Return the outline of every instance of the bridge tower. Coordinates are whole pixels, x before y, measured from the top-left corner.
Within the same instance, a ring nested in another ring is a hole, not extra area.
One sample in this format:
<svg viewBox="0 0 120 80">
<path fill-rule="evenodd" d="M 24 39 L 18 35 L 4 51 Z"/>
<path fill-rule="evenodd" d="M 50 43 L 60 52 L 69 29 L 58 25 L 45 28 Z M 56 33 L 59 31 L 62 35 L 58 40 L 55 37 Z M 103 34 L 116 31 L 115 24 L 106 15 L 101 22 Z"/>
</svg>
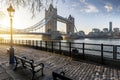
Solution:
<svg viewBox="0 0 120 80">
<path fill-rule="evenodd" d="M 73 34 L 74 32 L 74 26 L 75 28 L 74 23 L 74 17 L 73 17 L 70 15 L 69 14 L 68 21 L 66 24 L 67 25 L 66 32 L 68 34 Z"/>
<path fill-rule="evenodd" d="M 50 18 L 50 20 L 46 23 L 45 28 L 45 32 L 48 33 L 49 33 L 57 31 L 57 9 L 52 6 L 54 5 L 50 4 L 50 6 L 48 10 L 45 10 L 45 18 L 48 19 L 46 18 Z M 46 20 L 46 21 L 47 21 L 48 20 Z"/>
</svg>

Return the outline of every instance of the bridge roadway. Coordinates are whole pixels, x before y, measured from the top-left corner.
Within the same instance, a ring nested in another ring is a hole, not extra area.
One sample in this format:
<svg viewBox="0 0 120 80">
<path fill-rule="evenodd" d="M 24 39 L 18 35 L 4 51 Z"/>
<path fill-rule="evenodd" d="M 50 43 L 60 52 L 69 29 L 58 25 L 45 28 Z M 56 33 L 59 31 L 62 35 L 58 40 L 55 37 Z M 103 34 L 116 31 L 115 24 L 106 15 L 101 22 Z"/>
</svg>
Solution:
<svg viewBox="0 0 120 80">
<path fill-rule="evenodd" d="M 29 34 L 42 35 L 48 35 L 48 36 L 52 34 L 48 33 L 45 33 L 35 32 L 17 32 L 13 34 Z"/>
<path fill-rule="evenodd" d="M 45 76 L 41 77 L 39 72 L 36 77 L 40 78 L 35 80 L 52 80 L 52 74 L 51 76 L 52 71 L 60 72 L 63 71 L 65 72 L 67 77 L 72 78 L 74 80 L 120 80 L 120 69 L 118 69 L 102 65 L 95 63 L 88 62 L 82 61 L 74 61 L 72 58 L 65 56 L 53 53 L 43 51 L 34 49 L 32 48 L 26 47 L 14 46 L 15 48 L 15 55 L 24 56 L 35 60 L 35 62 L 42 62 L 46 65 L 45 66 L 44 72 Z M 2 62 L 1 65 L 5 68 L 1 70 L 0 71 L 2 73 L 2 70 L 7 70 L 3 73 L 6 73 L 7 76 L 8 74 L 11 76 L 8 76 L 9 80 L 26 80 L 30 80 L 31 76 L 31 72 L 27 70 L 20 67 L 15 71 L 11 70 L 9 66 L 8 59 L 9 55 L 6 52 L 6 47 L 8 47 L 10 46 L 2 45 L 0 47 L 0 62 Z M 1 80 L 8 80 L 8 79 L 1 79 L 2 78 L 1 75 L 4 75 L 2 74 L 0 74 L 0 79 Z M 13 78 L 15 79 L 11 79 L 11 77 Z"/>
<path fill-rule="evenodd" d="M 46 33 L 34 32 L 13 32 L 13 34 L 22 34 L 35 35 L 43 35 L 50 36 L 51 34 L 50 33 Z M 9 34 L 9 32 L 2 32 L 4 33 L 0 33 L 1 34 Z M 62 36 L 68 36 L 68 34 L 62 34 Z"/>
<path fill-rule="evenodd" d="M 40 35 L 48 35 L 48 36 L 52 34 L 48 33 L 44 33 L 36 32 L 13 32 L 13 34 L 26 34 L 33 35 L 31 34 Z M 0 34 L 11 34 L 8 32 L 1 32 Z"/>
</svg>

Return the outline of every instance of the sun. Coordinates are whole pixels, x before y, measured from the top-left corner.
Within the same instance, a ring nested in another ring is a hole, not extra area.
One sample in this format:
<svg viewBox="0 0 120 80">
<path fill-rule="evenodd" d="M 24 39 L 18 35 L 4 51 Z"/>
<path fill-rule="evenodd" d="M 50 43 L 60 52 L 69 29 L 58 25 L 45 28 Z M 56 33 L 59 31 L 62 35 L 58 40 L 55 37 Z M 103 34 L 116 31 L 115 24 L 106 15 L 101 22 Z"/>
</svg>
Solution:
<svg viewBox="0 0 120 80">
<path fill-rule="evenodd" d="M 4 28 L 9 27 L 9 22 L 7 18 L 4 18 L 4 19 L 0 21 L 1 23 L 0 24 L 3 26 L 1 27 L 6 27 Z"/>
<path fill-rule="evenodd" d="M 38 14 L 33 18 L 32 17 L 32 13 L 27 10 L 29 9 L 23 8 L 18 8 L 20 9 L 15 9 L 14 15 L 12 21 L 13 19 L 13 22 L 12 27 L 16 29 L 24 29 L 30 27 L 39 22 L 45 17 L 45 15 L 44 11 L 43 11 Z M 6 9 L 5 8 L 2 12 L 6 13 L 4 15 L 4 17 L 3 15 L 1 20 L 1 14 L 0 17 L 0 24 L 4 26 L 5 27 L 10 27 L 10 18 L 8 13 Z"/>
<path fill-rule="evenodd" d="M 16 29 L 23 29 L 25 24 L 23 23 L 25 22 L 21 15 L 17 16 L 19 15 L 17 15 L 13 17 L 12 20 L 12 27 Z M 9 15 L 4 16 L 0 21 L 0 25 L 1 24 L 3 28 L 7 28 L 10 27 L 10 19 Z"/>
</svg>

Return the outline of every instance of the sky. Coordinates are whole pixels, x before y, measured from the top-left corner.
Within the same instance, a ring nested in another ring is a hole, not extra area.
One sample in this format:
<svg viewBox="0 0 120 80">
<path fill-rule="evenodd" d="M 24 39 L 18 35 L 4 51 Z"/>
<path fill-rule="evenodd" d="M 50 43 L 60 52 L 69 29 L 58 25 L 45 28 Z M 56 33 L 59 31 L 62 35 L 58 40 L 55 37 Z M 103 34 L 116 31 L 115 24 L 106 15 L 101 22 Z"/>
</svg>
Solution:
<svg viewBox="0 0 120 80">
<path fill-rule="evenodd" d="M 56 7 L 58 12 L 58 15 L 62 16 L 66 18 L 67 17 L 71 14 L 75 19 L 75 25 L 78 31 L 79 31 L 83 30 L 86 34 L 93 30 L 91 29 L 94 28 L 99 28 L 101 31 L 104 28 L 109 28 L 109 22 L 111 21 L 113 24 L 113 28 L 117 27 L 120 28 L 120 0 L 58 0 L 58 2 L 53 2 L 54 7 Z M 44 10 L 41 12 L 36 14 L 36 17 L 32 18 L 31 17 L 32 15 L 28 9 L 22 8 L 18 8 L 20 9 L 16 9 L 16 10 L 13 21 L 13 26 L 16 28 L 26 28 L 33 25 L 38 22 L 42 19 L 44 18 Z M 9 17 L 5 8 L 2 7 L 2 4 L 0 7 L 0 24 L 2 24 L 6 26 L 9 26 Z M 59 29 L 64 30 L 65 24 L 61 23 L 57 23 L 59 24 L 58 27 Z"/>
<path fill-rule="evenodd" d="M 87 33 L 93 29 L 91 28 L 98 28 L 102 30 L 104 28 L 109 28 L 109 22 L 111 21 L 113 24 L 114 29 L 116 27 L 120 28 L 120 22 L 119 24 L 120 18 L 120 0 L 66 0 L 66 1 L 63 5 L 65 6 L 59 6 L 58 8 L 60 12 L 58 13 L 64 16 L 67 16 L 67 14 L 70 14 L 75 17 L 75 24 L 78 30 L 82 30 L 86 32 Z M 64 12 L 66 13 L 63 13 Z"/>
</svg>

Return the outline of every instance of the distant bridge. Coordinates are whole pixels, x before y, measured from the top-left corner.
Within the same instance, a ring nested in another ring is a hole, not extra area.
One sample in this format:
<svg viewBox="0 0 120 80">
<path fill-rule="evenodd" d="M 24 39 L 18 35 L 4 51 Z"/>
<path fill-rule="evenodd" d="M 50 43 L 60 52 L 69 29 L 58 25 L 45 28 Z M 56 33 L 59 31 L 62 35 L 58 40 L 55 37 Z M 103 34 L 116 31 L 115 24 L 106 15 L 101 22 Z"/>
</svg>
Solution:
<svg viewBox="0 0 120 80">
<path fill-rule="evenodd" d="M 46 35 L 50 36 L 52 34 L 48 33 L 42 33 L 38 32 L 40 33 L 36 32 L 38 33 L 34 32 L 17 32 L 13 34 L 29 34 L 42 35 Z"/>
<path fill-rule="evenodd" d="M 62 37 L 62 35 L 66 35 L 66 36 L 74 33 L 74 30 L 78 30 L 75 28 L 74 21 L 74 19 L 70 14 L 68 18 L 65 18 L 61 16 L 57 15 L 57 9 L 52 6 L 54 5 L 50 5 L 49 9 L 47 10 L 45 10 L 45 18 L 40 21 L 37 23 L 27 28 L 23 29 L 19 30 L 21 29 L 17 30 L 13 30 L 13 33 L 16 34 L 30 34 L 43 35 L 43 36 L 48 38 L 51 39 L 57 39 L 58 37 Z M 65 23 L 66 23 L 66 34 L 63 34 L 58 31 L 57 30 L 57 21 L 59 21 Z M 6 33 L 7 34 L 9 30 L 5 31 L 6 30 L 2 31 L 4 30 L 0 31 L 0 33 L 4 33 L 2 34 Z M 45 33 L 39 31 L 45 26 Z"/>
</svg>

